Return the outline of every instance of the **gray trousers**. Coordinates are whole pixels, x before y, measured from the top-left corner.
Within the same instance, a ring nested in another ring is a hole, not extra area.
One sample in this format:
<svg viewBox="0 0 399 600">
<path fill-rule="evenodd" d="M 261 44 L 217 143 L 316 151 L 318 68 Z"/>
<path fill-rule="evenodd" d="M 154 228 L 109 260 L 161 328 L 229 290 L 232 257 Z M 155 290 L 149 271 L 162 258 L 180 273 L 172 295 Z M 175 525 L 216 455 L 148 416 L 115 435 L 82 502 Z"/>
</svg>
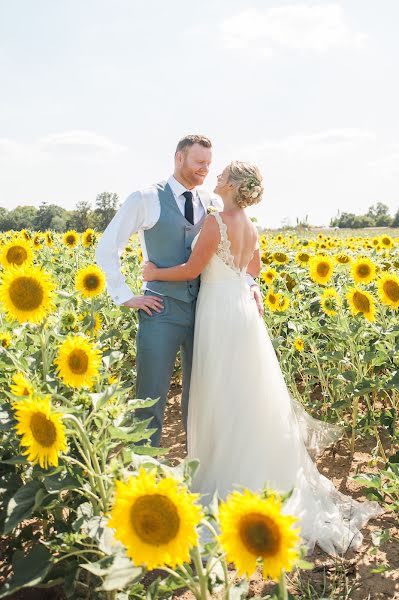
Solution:
<svg viewBox="0 0 399 600">
<path fill-rule="evenodd" d="M 136 397 L 142 399 L 159 397 L 159 401 L 152 406 L 147 408 L 136 409 L 136 416 L 142 420 L 152 418 L 149 427 L 158 429 L 151 437 L 151 445 L 159 447 L 161 433 L 168 393 L 174 368 L 177 352 L 181 349 L 183 387 L 181 405 L 183 424 L 187 433 L 187 426 L 189 391 L 192 361 L 195 312 L 196 301 L 188 303 L 163 295 L 164 309 L 160 314 L 155 312 L 150 316 L 144 310 L 139 310 L 139 326 L 137 336 L 137 345 L 136 364 L 137 368 Z M 152 292 L 144 292 L 148 295 Z"/>
</svg>

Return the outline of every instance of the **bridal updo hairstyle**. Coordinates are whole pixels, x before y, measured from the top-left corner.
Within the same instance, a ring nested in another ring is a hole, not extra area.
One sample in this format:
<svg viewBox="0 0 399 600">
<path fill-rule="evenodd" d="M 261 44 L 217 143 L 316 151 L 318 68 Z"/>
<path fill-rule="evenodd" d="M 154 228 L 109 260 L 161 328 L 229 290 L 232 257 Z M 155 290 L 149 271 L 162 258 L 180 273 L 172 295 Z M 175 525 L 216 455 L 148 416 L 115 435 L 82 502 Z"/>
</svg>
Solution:
<svg viewBox="0 0 399 600">
<path fill-rule="evenodd" d="M 260 202 L 261 201 L 264 189 L 262 184 L 263 178 L 257 166 L 249 163 L 237 161 L 232 161 L 228 166 L 228 182 L 234 185 L 235 191 L 234 201 L 240 208 L 244 208 Z"/>
</svg>

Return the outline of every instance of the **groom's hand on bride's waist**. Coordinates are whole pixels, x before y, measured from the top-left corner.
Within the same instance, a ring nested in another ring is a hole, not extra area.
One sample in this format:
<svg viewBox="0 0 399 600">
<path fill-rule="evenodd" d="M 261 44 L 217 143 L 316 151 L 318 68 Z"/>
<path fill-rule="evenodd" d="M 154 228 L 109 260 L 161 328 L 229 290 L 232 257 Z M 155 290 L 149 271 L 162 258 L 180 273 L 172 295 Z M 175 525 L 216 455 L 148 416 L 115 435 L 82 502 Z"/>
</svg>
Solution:
<svg viewBox="0 0 399 600">
<path fill-rule="evenodd" d="M 144 295 L 139 295 L 133 297 L 127 301 L 123 303 L 123 306 L 134 309 L 139 309 L 144 310 L 147 314 L 152 315 L 152 311 L 158 312 L 162 312 L 163 308 L 163 302 L 162 298 L 158 296 Z"/>
</svg>

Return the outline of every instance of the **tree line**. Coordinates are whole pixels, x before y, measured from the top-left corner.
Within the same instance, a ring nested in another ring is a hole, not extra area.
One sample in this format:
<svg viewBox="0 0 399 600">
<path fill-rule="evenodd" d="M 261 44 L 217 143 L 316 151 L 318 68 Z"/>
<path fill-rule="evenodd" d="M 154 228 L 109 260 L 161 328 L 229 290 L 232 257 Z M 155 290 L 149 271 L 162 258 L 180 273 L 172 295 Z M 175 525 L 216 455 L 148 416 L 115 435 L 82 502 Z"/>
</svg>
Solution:
<svg viewBox="0 0 399 600">
<path fill-rule="evenodd" d="M 115 214 L 119 207 L 119 195 L 111 192 L 103 192 L 97 195 L 94 208 L 89 201 L 79 201 L 73 210 L 68 210 L 55 204 L 42 202 L 38 208 L 34 206 L 18 206 L 10 211 L 0 206 L 0 231 L 5 232 L 10 230 L 19 231 L 25 228 L 43 232 L 50 230 L 61 233 L 71 229 L 82 232 L 88 228 L 92 228 L 98 231 L 103 231 Z"/>
<path fill-rule="evenodd" d="M 377 204 L 370 206 L 366 214 L 362 215 L 356 215 L 352 213 L 343 212 L 330 220 L 330 227 L 349 228 L 382 227 L 399 227 L 399 208 L 393 218 L 389 213 L 389 208 L 384 203 L 378 202 Z"/>
<path fill-rule="evenodd" d="M 0 206 L 0 231 L 3 232 L 11 230 L 18 231 L 25 228 L 43 232 L 50 230 L 61 233 L 71 229 L 82 232 L 88 228 L 92 228 L 100 232 L 104 230 L 115 214 L 120 206 L 118 194 L 110 192 L 103 192 L 97 195 L 94 208 L 89 201 L 79 201 L 73 210 L 68 210 L 57 205 L 44 202 L 38 208 L 34 206 L 18 206 L 10 211 Z M 381 227 L 399 227 L 399 208 L 393 218 L 389 213 L 389 208 L 383 203 L 379 202 L 369 208 L 366 214 L 360 215 L 344 212 L 340 213 L 330 221 L 330 227 L 348 228 Z M 297 227 L 308 226 L 306 218 L 306 223 L 300 222 L 297 218 Z"/>
</svg>

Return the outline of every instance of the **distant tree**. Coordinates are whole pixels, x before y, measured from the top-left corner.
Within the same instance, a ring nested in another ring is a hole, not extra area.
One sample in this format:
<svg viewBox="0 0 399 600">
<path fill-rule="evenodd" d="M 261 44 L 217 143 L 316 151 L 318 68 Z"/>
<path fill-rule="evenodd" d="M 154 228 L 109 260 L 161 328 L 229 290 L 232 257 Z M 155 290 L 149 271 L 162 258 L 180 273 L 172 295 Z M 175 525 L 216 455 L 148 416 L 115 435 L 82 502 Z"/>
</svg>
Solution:
<svg viewBox="0 0 399 600">
<path fill-rule="evenodd" d="M 373 225 L 377 227 L 390 226 L 392 222 L 392 218 L 389 214 L 389 208 L 383 203 L 379 202 L 375 205 L 369 207 L 367 214 L 373 221 Z"/>
<path fill-rule="evenodd" d="M 68 226 L 67 215 L 62 216 L 56 215 L 52 217 L 51 224 L 51 228 L 53 231 L 61 233 L 61 232 L 65 232 L 65 231 L 70 228 Z"/>
<path fill-rule="evenodd" d="M 34 228 L 39 231 L 45 231 L 49 229 L 54 229 L 54 225 L 53 221 L 55 218 L 55 222 L 59 228 L 60 223 L 60 219 L 63 220 L 65 225 L 68 219 L 68 211 L 60 206 L 53 204 L 48 204 L 44 201 L 40 206 L 34 221 Z"/>
<path fill-rule="evenodd" d="M 114 216 L 119 206 L 119 198 L 118 194 L 109 192 L 103 192 L 98 194 L 96 198 L 96 207 L 94 211 L 94 224 L 98 230 L 103 231 L 112 219 Z"/>
<path fill-rule="evenodd" d="M 356 215 L 354 221 L 353 227 L 356 228 L 360 228 L 371 227 L 374 225 L 373 220 L 370 216 L 366 215 Z"/>
<path fill-rule="evenodd" d="M 4 208 L 0 214 L 0 230 L 3 231 L 13 230 L 18 231 L 24 228 L 33 228 L 35 219 L 37 212 L 37 208 L 33 206 L 28 205 L 24 206 L 18 206 L 12 210 L 4 212 Z"/>
<path fill-rule="evenodd" d="M 68 222 L 68 228 L 72 228 L 79 232 L 83 232 L 88 228 L 94 226 L 94 217 L 90 201 L 84 200 L 77 203 L 74 210 L 70 214 Z"/>
<path fill-rule="evenodd" d="M 356 216 L 356 214 L 343 212 L 337 217 L 331 220 L 330 225 L 330 226 L 334 227 L 345 228 L 353 228 L 355 222 Z"/>
<path fill-rule="evenodd" d="M 399 207 L 393 219 L 391 226 L 394 227 L 399 227 Z"/>
</svg>

